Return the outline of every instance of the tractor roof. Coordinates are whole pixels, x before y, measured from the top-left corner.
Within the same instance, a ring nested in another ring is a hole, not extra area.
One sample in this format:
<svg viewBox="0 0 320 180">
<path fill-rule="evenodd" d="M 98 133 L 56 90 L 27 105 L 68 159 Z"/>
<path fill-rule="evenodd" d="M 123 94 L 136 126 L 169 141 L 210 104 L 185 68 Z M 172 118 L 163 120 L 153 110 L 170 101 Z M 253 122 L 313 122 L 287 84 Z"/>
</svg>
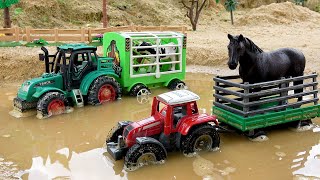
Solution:
<svg viewBox="0 0 320 180">
<path fill-rule="evenodd" d="M 161 94 L 157 96 L 157 99 L 160 101 L 170 105 L 182 104 L 185 103 L 199 100 L 200 98 L 198 95 L 190 91 L 186 90 L 175 90 L 177 91 L 173 91 Z"/>
<path fill-rule="evenodd" d="M 66 51 L 70 51 L 85 50 L 91 50 L 96 51 L 97 49 L 98 48 L 94 46 L 90 46 L 86 44 L 67 44 L 59 46 L 58 45 L 58 49 L 62 49 Z"/>
</svg>

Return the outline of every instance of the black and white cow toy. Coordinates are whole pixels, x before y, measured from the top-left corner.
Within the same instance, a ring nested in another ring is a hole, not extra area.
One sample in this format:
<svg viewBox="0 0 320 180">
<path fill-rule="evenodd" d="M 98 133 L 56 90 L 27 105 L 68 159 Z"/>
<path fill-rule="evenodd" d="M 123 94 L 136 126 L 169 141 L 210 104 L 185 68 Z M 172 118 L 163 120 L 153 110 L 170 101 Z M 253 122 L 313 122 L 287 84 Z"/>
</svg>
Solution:
<svg viewBox="0 0 320 180">
<path fill-rule="evenodd" d="M 176 45 L 172 42 L 165 44 L 170 46 L 167 46 L 159 48 L 159 62 L 161 58 L 162 59 L 169 59 L 172 61 L 176 61 L 176 55 L 167 55 L 170 54 L 176 53 L 177 49 L 177 47 L 171 45 Z M 138 52 L 145 55 L 155 55 L 156 53 L 156 48 L 139 48 L 141 49 L 137 49 Z M 143 41 L 139 46 L 152 46 L 152 44 L 148 42 Z M 150 63 L 154 63 L 156 60 L 156 56 L 152 56 L 151 58 L 150 56 Z M 172 71 L 175 70 L 175 66 L 176 65 L 172 64 L 171 69 Z M 147 71 L 148 72 L 150 72 L 152 68 L 150 65 Z M 164 56 L 162 56 L 160 55 L 163 54 L 168 54 Z"/>
</svg>

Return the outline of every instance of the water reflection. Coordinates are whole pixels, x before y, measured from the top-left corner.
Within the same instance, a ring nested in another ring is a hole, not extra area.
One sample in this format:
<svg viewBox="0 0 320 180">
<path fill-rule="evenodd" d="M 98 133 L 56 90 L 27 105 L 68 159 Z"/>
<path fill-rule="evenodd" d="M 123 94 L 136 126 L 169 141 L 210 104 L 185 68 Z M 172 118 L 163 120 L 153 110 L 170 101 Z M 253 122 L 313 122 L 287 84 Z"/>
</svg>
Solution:
<svg viewBox="0 0 320 180">
<path fill-rule="evenodd" d="M 127 179 L 125 170 L 120 172 L 122 173 L 115 174 L 114 166 L 112 162 L 108 156 L 102 155 L 107 151 L 103 148 L 98 148 L 88 151 L 80 153 L 72 152 L 69 157 L 69 148 L 64 148 L 57 151 L 58 154 L 63 154 L 66 159 L 68 159 L 68 163 L 65 165 L 58 160 L 52 161 L 49 155 L 45 159 L 41 157 L 36 157 L 32 158 L 32 165 L 30 169 L 24 171 L 20 174 L 20 178 L 25 177 L 31 180 L 46 179 L 50 180 L 56 178 L 63 178 L 63 177 L 80 180 L 85 180 L 92 179 L 96 180 L 103 179 Z"/>
<path fill-rule="evenodd" d="M 296 164 L 290 167 L 292 168 L 300 167 L 299 169 L 294 171 L 293 174 L 294 175 L 300 175 L 310 177 L 315 177 L 320 178 L 320 142 L 319 140 L 319 144 L 313 146 L 309 152 L 308 156 L 305 159 L 306 152 L 300 153 L 297 154 L 297 158 L 292 161 Z M 303 164 L 302 166 L 302 161 L 306 161 Z M 304 157 L 302 157 L 300 156 L 304 156 Z"/>
</svg>

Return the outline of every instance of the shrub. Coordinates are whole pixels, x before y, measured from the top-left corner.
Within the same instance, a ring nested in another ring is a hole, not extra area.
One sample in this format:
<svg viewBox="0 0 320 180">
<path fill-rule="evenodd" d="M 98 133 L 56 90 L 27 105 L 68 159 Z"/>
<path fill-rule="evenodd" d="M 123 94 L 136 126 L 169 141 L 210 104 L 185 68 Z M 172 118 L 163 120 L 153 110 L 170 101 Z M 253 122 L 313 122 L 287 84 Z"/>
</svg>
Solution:
<svg viewBox="0 0 320 180">
<path fill-rule="evenodd" d="M 48 45 L 49 43 L 45 40 L 42 38 L 38 39 L 36 39 L 32 42 L 35 44 L 40 45 Z"/>
</svg>

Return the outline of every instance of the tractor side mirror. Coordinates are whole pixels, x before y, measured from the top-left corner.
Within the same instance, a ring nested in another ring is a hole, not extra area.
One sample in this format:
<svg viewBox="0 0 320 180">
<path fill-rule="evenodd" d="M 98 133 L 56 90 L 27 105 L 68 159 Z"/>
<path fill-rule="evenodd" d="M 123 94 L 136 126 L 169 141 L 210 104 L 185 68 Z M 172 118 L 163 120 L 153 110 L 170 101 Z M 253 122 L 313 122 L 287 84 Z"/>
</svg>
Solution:
<svg viewBox="0 0 320 180">
<path fill-rule="evenodd" d="M 40 61 L 44 61 L 45 59 L 45 55 L 41 53 L 40 55 L 39 53 L 39 59 Z"/>
</svg>

